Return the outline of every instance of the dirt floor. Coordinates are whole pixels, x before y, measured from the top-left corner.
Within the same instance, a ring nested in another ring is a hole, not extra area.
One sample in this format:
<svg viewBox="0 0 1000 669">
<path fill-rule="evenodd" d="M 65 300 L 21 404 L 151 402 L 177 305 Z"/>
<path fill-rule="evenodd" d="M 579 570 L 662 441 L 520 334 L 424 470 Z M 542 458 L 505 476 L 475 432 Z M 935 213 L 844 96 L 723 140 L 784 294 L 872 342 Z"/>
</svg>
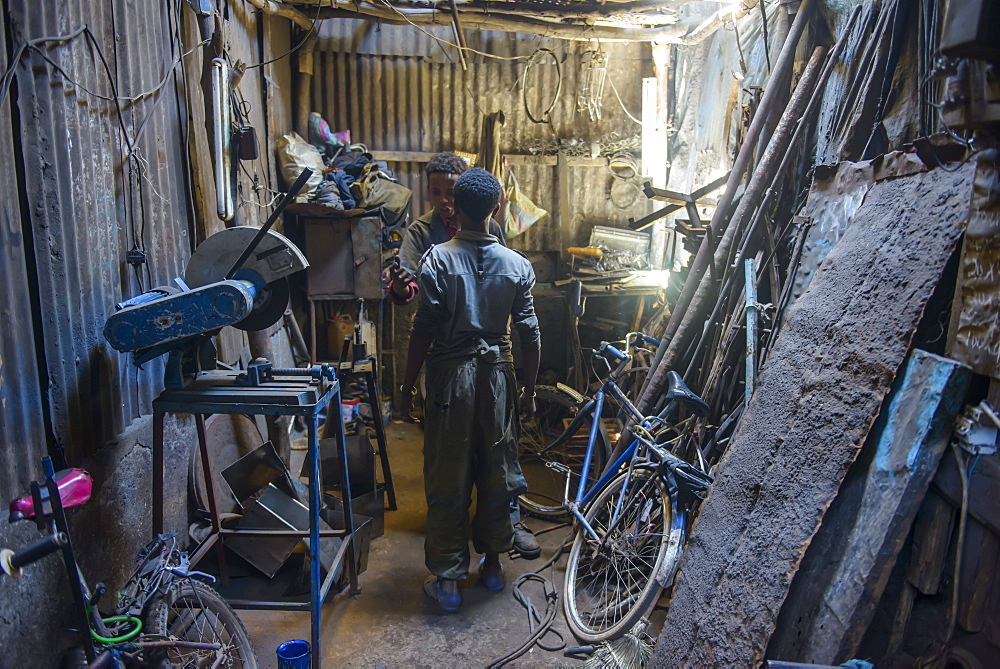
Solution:
<svg viewBox="0 0 1000 669">
<path fill-rule="evenodd" d="M 422 432 L 419 427 L 395 421 L 388 428 L 389 449 L 399 509 L 385 514 L 385 535 L 372 541 L 367 571 L 360 576 L 361 595 L 352 597 L 342 594 L 328 602 L 323 611 L 323 666 L 482 666 L 518 647 L 529 634 L 526 610 L 513 598 L 511 585 L 517 577 L 540 566 L 553 554 L 570 529 L 563 527 L 539 535 L 544 552 L 539 560 L 504 559 L 508 583 L 504 593 L 492 594 L 483 587 L 473 565 L 472 574 L 461 585 L 463 603 L 459 614 L 443 614 L 422 592 L 422 584 L 427 572 L 423 562 L 423 528 L 426 514 L 422 475 Z M 309 637 L 308 613 L 244 610 L 239 613 L 250 632 L 262 667 L 277 667 L 275 650 L 282 641 Z M 549 652 L 535 648 L 508 666 L 569 666 L 580 662 L 563 656 L 562 652 Z M 565 556 L 544 573 L 561 592 L 565 563 Z M 544 612 L 545 603 L 540 584 L 530 583 L 524 589 L 539 610 Z M 568 630 L 560 604 L 554 627 L 564 635 L 570 647 L 579 645 Z M 535 532 L 554 527 L 553 523 L 536 519 L 525 519 Z"/>
</svg>

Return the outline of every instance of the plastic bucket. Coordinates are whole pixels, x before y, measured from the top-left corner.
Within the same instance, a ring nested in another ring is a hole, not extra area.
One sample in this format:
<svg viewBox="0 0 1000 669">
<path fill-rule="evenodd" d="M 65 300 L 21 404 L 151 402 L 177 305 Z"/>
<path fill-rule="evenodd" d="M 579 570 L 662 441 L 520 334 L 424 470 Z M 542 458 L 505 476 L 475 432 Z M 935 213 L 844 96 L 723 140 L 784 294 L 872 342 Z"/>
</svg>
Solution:
<svg viewBox="0 0 1000 669">
<path fill-rule="evenodd" d="M 345 400 L 341 402 L 341 407 L 342 419 L 345 423 L 353 420 L 356 411 L 362 400 Z"/>
<path fill-rule="evenodd" d="M 278 645 L 277 651 L 278 669 L 310 669 L 310 644 L 304 640 L 290 640 Z"/>
</svg>

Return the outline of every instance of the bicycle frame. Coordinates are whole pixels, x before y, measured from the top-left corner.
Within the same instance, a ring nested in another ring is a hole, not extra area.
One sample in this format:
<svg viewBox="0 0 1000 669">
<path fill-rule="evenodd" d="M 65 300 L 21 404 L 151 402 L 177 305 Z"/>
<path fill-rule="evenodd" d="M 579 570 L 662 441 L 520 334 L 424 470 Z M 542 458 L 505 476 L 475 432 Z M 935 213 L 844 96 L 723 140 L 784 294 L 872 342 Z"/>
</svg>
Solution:
<svg viewBox="0 0 1000 669">
<path fill-rule="evenodd" d="M 581 524 L 592 538 L 600 540 L 599 536 L 586 520 L 580 509 L 585 508 L 604 487 L 616 476 L 623 465 L 633 460 L 637 452 L 640 441 L 637 437 L 607 469 L 591 487 L 586 486 L 593 458 L 593 451 L 598 439 L 598 429 L 604 429 L 601 420 L 605 399 L 609 394 L 619 401 L 640 427 L 649 428 L 651 419 L 642 415 L 616 384 L 616 379 L 631 359 L 630 355 L 619 351 L 608 344 L 601 348 L 606 349 L 620 361 L 617 369 L 612 371 L 592 399 L 584 407 L 567 431 L 545 450 L 549 450 L 567 439 L 588 413 L 593 413 L 585 456 L 576 493 L 573 499 L 569 498 L 570 477 L 568 475 L 563 505 Z M 621 509 L 616 509 L 613 518 L 617 518 Z M 682 525 L 684 519 L 678 519 Z"/>
</svg>

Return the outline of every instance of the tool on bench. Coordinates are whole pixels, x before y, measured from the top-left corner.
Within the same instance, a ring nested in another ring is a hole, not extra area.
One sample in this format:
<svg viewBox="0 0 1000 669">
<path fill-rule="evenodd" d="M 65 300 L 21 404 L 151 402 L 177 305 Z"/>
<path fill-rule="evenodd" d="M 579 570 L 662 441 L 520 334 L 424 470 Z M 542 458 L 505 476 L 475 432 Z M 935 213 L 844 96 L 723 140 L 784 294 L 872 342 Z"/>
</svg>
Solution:
<svg viewBox="0 0 1000 669">
<path fill-rule="evenodd" d="M 287 277 L 309 266 L 305 256 L 289 239 L 269 229 L 307 182 L 313 171 L 305 168 L 262 227 L 243 226 L 226 229 L 205 240 L 192 254 L 183 278 L 174 279 L 177 286 L 161 286 L 116 305 L 116 312 L 109 317 L 104 328 L 105 339 L 119 352 L 134 352 L 134 362 L 137 366 L 169 352 L 165 382 L 168 388 L 182 388 L 185 377 L 216 368 L 216 349 L 210 338 L 227 324 L 248 331 L 264 330 L 278 321 L 287 309 L 290 292 Z"/>
</svg>

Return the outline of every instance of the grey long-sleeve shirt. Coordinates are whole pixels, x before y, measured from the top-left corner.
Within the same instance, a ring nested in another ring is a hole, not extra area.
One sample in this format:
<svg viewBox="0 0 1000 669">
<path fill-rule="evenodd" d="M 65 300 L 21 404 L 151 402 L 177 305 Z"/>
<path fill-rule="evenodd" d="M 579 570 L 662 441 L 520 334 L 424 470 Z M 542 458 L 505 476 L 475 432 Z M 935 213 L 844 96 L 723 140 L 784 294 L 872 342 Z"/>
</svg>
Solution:
<svg viewBox="0 0 1000 669">
<path fill-rule="evenodd" d="M 529 261 L 522 255 L 501 245 L 493 235 L 462 230 L 450 241 L 432 247 L 421 260 L 419 276 L 420 288 L 419 303 L 413 326 L 414 332 L 432 332 L 434 336 L 432 357 L 463 350 L 482 337 L 489 346 L 498 345 L 506 352 L 510 349 L 510 323 L 517 327 L 524 346 L 539 342 L 540 335 L 531 292 L 535 282 L 533 270 Z"/>
<path fill-rule="evenodd" d="M 435 210 L 431 210 L 412 222 L 406 230 L 399 254 L 401 267 L 411 272 L 417 273 L 421 259 L 431 246 L 448 242 L 452 238 L 445 225 Z M 506 245 L 500 226 L 491 219 L 489 233 L 497 237 L 501 245 Z"/>
</svg>

